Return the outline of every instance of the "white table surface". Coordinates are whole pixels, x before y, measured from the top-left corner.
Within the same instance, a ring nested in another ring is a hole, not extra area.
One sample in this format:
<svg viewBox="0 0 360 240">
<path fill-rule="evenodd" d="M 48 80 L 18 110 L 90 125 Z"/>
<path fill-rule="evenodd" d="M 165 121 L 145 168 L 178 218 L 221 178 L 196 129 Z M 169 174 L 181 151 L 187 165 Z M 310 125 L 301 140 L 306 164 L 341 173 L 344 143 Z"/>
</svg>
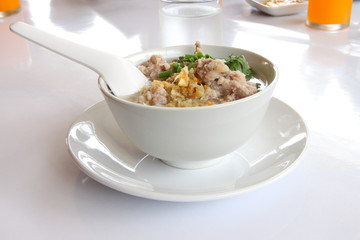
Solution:
<svg viewBox="0 0 360 240">
<path fill-rule="evenodd" d="M 207 37 L 203 39 L 195 31 L 191 37 L 186 37 L 191 29 L 185 29 L 179 38 L 167 34 L 168 22 L 159 20 L 157 0 L 135 0 L 129 1 L 107 0 L 85 0 L 79 1 L 55 0 L 29 1 L 23 0 L 21 14 L 0 20 L 0 157 L 0 239 L 226 239 L 360 239 L 360 13 L 360 1 L 354 1 L 350 28 L 336 32 L 326 32 L 311 29 L 305 26 L 306 12 L 285 17 L 272 17 L 259 12 L 241 0 L 224 0 L 220 24 L 208 24 L 204 33 Z M 298 166 L 283 178 L 256 190 L 228 199 L 193 203 L 179 203 L 150 200 L 136 197 L 113 190 L 87 177 L 74 163 L 66 148 L 65 141 L 69 128 L 75 118 L 93 104 L 103 100 L 97 85 L 95 73 L 82 66 L 18 37 L 8 30 L 9 23 L 22 21 L 73 40 L 107 51 L 114 51 L 124 56 L 142 50 L 160 47 L 178 42 L 189 43 L 200 40 L 204 43 L 212 43 L 238 47 L 258 52 L 275 62 L 280 69 L 280 79 L 274 96 L 290 105 L 305 119 L 310 131 L 309 145 Z"/>
</svg>

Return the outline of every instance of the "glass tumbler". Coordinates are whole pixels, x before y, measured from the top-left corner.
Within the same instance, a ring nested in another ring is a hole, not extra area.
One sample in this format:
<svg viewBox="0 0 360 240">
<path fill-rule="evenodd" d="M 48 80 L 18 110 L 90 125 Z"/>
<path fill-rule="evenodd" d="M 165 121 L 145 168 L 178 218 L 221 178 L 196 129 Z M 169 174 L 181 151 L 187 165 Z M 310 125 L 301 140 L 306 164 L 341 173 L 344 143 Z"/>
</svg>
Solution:
<svg viewBox="0 0 360 240">
<path fill-rule="evenodd" d="M 317 29 L 324 30 L 338 30 L 343 29 L 349 26 L 350 22 L 351 11 L 352 5 L 353 0 L 309 0 L 308 7 L 308 12 L 306 24 L 310 27 Z"/>
<path fill-rule="evenodd" d="M 4 18 L 8 16 L 12 15 L 18 12 L 19 12 L 20 8 L 20 0 L 0 0 L 0 18 Z"/>
<path fill-rule="evenodd" d="M 159 16 L 161 32 L 161 40 L 163 46 L 168 46 L 188 44 L 193 44 L 197 41 L 199 41 L 203 44 L 220 45 L 222 44 L 222 0 L 159 0 Z"/>
</svg>

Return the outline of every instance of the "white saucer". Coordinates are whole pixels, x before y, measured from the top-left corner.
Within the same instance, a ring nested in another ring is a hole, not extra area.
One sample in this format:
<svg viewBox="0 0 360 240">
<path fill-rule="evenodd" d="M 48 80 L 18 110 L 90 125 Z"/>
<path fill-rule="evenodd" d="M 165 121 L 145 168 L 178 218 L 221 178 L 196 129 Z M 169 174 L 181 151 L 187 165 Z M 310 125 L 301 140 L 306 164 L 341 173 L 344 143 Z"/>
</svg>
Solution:
<svg viewBox="0 0 360 240">
<path fill-rule="evenodd" d="M 308 1 L 304 0 L 303 3 L 292 4 L 284 6 L 274 7 L 270 7 L 264 4 L 268 1 L 266 0 L 246 0 L 250 5 L 258 9 L 263 12 L 273 16 L 280 16 L 296 14 L 296 13 L 307 10 L 308 5 Z"/>
<path fill-rule="evenodd" d="M 250 140 L 241 148 L 225 157 L 223 161 L 214 166 L 203 169 L 193 170 L 178 169 L 167 165 L 157 159 L 147 155 L 136 148 L 126 137 L 116 123 L 104 101 L 98 103 L 91 107 L 79 116 L 69 130 L 67 141 L 68 148 L 75 161 L 84 173 L 102 184 L 122 192 L 141 197 L 159 200 L 184 202 L 189 201 L 203 201 L 224 198 L 238 195 L 252 189 L 257 188 L 282 176 L 295 166 L 306 146 L 308 137 L 307 127 L 299 114 L 286 104 L 277 99 L 273 98 L 270 103 L 269 110 L 260 128 Z"/>
</svg>

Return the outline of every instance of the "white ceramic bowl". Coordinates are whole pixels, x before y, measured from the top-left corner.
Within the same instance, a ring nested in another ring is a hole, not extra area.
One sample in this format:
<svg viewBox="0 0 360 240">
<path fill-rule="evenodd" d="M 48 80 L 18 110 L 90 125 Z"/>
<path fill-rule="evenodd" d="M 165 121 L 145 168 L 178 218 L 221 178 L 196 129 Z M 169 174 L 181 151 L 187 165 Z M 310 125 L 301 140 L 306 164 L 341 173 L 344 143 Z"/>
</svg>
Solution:
<svg viewBox="0 0 360 240">
<path fill-rule="evenodd" d="M 268 84 L 265 89 L 249 97 L 232 102 L 209 106 L 201 107 L 177 108 L 147 106 L 117 98 L 111 92 L 103 79 L 99 78 L 99 86 L 114 117 L 120 127 L 129 139 L 133 143 L 142 151 L 160 159 L 171 166 L 188 169 L 202 168 L 213 165 L 226 155 L 234 151 L 247 141 L 252 134 L 256 131 L 266 112 L 278 78 L 278 70 L 272 62 L 255 53 L 241 49 L 221 46 L 208 46 L 204 45 L 202 50 L 216 58 L 226 58 L 231 54 L 245 56 L 251 68 L 255 70 L 257 76 Z M 186 45 L 150 50 L 134 54 L 126 58 L 135 64 L 139 65 L 149 59 L 152 54 L 159 54 L 168 59 L 172 59 L 194 51 L 194 45 Z"/>
</svg>

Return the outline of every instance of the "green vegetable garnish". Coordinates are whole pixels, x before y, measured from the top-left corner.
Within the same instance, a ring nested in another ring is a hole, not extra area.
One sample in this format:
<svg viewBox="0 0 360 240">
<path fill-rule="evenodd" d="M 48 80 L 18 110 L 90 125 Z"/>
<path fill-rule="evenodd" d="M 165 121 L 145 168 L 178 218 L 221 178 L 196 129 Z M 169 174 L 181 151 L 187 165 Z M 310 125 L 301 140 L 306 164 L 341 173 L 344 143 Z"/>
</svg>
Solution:
<svg viewBox="0 0 360 240">
<path fill-rule="evenodd" d="M 247 77 L 252 75 L 253 73 L 253 72 L 249 67 L 247 62 L 244 56 L 243 55 L 239 56 L 235 56 L 231 54 L 227 60 L 226 58 L 225 64 L 233 71 L 240 71 L 246 75 Z"/>
<path fill-rule="evenodd" d="M 173 68 L 175 73 L 179 73 L 180 72 L 182 67 L 176 62 L 172 63 Z"/>
<path fill-rule="evenodd" d="M 189 70 L 193 67 L 194 63 L 195 62 L 191 62 L 188 66 L 188 70 Z"/>
<path fill-rule="evenodd" d="M 173 71 L 171 70 L 167 70 L 169 71 L 162 72 L 158 74 L 158 78 L 163 78 L 168 77 L 173 74 Z"/>
<path fill-rule="evenodd" d="M 188 61 L 193 62 L 199 58 L 195 55 L 190 54 L 186 54 L 185 57 L 185 59 L 190 60 Z"/>
<path fill-rule="evenodd" d="M 158 76 L 159 79 L 164 78 L 170 77 L 171 75 L 175 73 L 179 73 L 183 67 L 184 68 L 186 64 L 190 70 L 194 65 L 195 61 L 201 58 L 209 58 L 214 59 L 213 57 L 208 54 L 205 54 L 205 55 L 201 52 L 199 52 L 195 54 L 187 54 L 183 56 L 178 57 L 178 59 L 174 62 L 172 64 L 173 70 L 170 70 L 159 73 Z"/>
<path fill-rule="evenodd" d="M 199 59 L 202 58 L 210 58 L 215 59 L 208 54 L 204 55 L 203 54 L 202 52 L 198 52 L 197 54 L 186 54 L 185 56 L 181 56 L 175 61 L 179 64 L 183 67 L 184 67 L 184 63 L 189 63 L 194 62 Z"/>
</svg>

